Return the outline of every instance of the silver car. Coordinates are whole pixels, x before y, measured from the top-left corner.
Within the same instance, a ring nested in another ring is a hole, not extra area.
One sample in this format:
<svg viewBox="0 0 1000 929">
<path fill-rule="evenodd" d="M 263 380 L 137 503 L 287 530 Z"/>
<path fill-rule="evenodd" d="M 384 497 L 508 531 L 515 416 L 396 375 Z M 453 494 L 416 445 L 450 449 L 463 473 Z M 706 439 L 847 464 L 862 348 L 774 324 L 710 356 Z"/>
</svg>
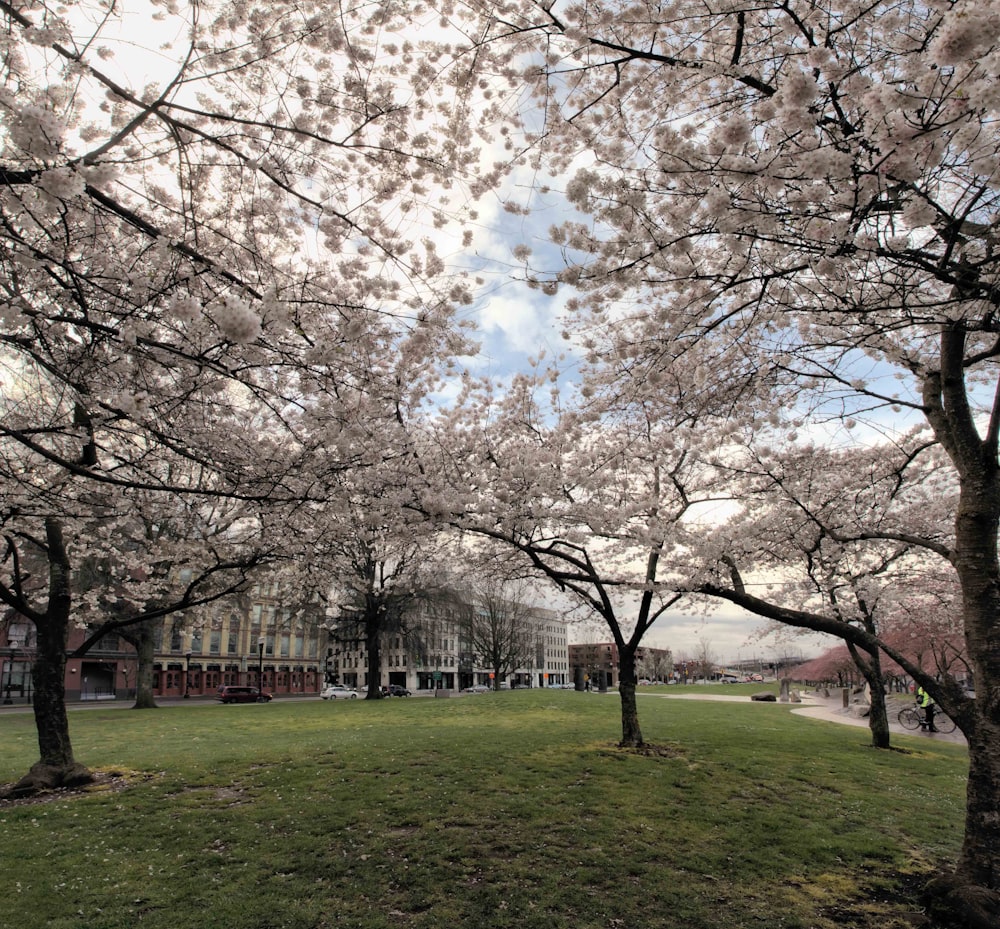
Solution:
<svg viewBox="0 0 1000 929">
<path fill-rule="evenodd" d="M 359 696 L 357 691 L 342 685 L 329 685 L 320 693 L 323 700 L 348 699 L 355 699 Z"/>
</svg>

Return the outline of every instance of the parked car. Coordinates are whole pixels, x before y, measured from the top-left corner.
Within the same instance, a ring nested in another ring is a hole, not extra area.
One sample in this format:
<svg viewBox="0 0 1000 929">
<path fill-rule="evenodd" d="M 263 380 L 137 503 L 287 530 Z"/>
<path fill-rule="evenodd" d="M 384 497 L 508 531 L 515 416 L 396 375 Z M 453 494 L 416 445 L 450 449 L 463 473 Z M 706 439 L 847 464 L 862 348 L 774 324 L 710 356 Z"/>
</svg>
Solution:
<svg viewBox="0 0 1000 929">
<path fill-rule="evenodd" d="M 403 686 L 395 684 L 390 684 L 390 685 L 383 687 L 383 695 L 387 697 L 403 697 L 410 696 L 411 692 Z"/>
<path fill-rule="evenodd" d="M 320 695 L 323 700 L 348 699 L 356 699 L 359 693 L 355 690 L 341 685 L 329 685 L 322 691 Z"/>
<path fill-rule="evenodd" d="M 464 688 L 462 692 L 473 694 L 487 693 L 491 690 L 487 685 L 477 684 L 479 685 L 474 685 Z"/>
<path fill-rule="evenodd" d="M 270 702 L 273 696 L 267 692 L 261 692 L 257 687 L 224 685 L 218 688 L 217 697 L 223 704 L 238 703 Z"/>
</svg>

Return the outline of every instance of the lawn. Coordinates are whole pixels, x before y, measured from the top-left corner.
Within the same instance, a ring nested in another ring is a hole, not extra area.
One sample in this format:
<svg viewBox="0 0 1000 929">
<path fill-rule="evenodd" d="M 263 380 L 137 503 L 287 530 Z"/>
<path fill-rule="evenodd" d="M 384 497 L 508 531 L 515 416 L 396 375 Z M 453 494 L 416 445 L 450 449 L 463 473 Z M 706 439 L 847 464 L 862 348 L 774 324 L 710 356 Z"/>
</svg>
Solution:
<svg viewBox="0 0 1000 929">
<path fill-rule="evenodd" d="M 266 706 L 196 703 L 143 712 L 107 708 L 70 713 L 77 759 L 95 768 L 128 772 L 128 788 L 0 809 L 0 928 L 5 929 L 389 929 L 646 929 L 909 928 L 915 886 L 933 866 L 954 860 L 960 842 L 966 768 L 965 748 L 911 737 L 895 739 L 908 752 L 874 752 L 864 730 L 793 716 L 788 705 L 641 699 L 643 733 L 654 749 L 639 755 L 615 747 L 620 719 L 617 695 L 535 690 L 464 697 L 381 701 L 277 701 Z M 14 780 L 38 757 L 30 715 L 2 715 L 0 719 L 0 782 Z"/>
</svg>

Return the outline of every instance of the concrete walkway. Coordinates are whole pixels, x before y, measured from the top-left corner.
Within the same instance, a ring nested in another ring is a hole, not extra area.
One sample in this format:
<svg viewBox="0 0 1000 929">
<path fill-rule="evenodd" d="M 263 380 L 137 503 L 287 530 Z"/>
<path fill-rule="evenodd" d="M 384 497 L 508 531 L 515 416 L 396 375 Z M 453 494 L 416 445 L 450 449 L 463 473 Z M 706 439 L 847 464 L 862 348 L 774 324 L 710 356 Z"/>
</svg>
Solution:
<svg viewBox="0 0 1000 929">
<path fill-rule="evenodd" d="M 842 696 L 826 697 L 811 691 L 800 691 L 801 703 L 793 705 L 792 714 L 866 729 L 870 726 L 867 717 L 857 717 L 843 707 Z M 948 734 L 906 730 L 896 720 L 896 715 L 905 701 L 890 698 L 889 709 L 890 732 L 941 741 L 965 744 L 965 736 L 958 730 Z M 700 700 L 747 703 L 752 701 L 745 695 L 674 693 L 643 693 L 639 689 L 638 696 L 683 700 Z M 759 706 L 789 705 L 758 702 Z"/>
<path fill-rule="evenodd" d="M 791 712 L 799 715 L 869 729 L 868 717 L 858 717 L 851 714 L 849 710 L 844 709 L 842 698 L 825 698 L 821 695 L 810 692 L 802 694 L 803 704 Z M 920 730 L 907 730 L 897 722 L 896 716 L 902 706 L 911 702 L 909 698 L 902 700 L 890 699 L 888 706 L 889 725 L 891 734 L 905 734 L 932 740 L 965 744 L 967 740 L 958 728 L 953 733 L 927 732 Z"/>
</svg>

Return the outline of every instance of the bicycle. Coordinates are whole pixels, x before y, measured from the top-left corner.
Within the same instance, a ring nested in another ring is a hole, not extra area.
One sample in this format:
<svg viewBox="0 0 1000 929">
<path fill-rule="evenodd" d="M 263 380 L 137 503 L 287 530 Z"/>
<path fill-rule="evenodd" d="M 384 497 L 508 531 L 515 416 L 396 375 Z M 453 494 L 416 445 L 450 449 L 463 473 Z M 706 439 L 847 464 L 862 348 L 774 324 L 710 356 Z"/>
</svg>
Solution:
<svg viewBox="0 0 1000 929">
<path fill-rule="evenodd" d="M 898 712 L 897 721 L 906 729 L 928 731 L 924 710 L 916 706 L 906 706 Z M 955 732 L 956 724 L 940 708 L 936 708 L 934 716 L 934 725 L 935 731 L 944 734 Z"/>
</svg>

